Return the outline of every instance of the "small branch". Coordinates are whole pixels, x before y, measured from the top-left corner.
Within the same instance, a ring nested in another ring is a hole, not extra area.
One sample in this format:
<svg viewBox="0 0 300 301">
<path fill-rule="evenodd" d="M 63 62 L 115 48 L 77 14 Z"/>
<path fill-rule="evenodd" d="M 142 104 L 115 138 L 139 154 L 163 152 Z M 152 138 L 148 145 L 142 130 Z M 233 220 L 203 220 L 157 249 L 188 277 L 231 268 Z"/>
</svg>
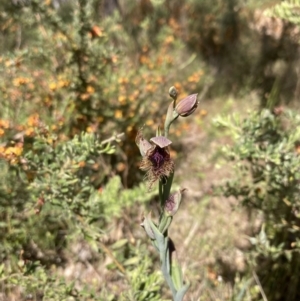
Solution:
<svg viewBox="0 0 300 301">
<path fill-rule="evenodd" d="M 196 222 L 190 230 L 188 235 L 183 244 L 185 247 L 189 245 L 191 241 L 194 237 L 199 227 L 199 221 L 196 221 Z"/>
<path fill-rule="evenodd" d="M 257 275 L 255 271 L 253 269 L 252 273 L 255 280 L 259 288 L 261 294 L 264 301 L 268 301 L 268 300 L 265 294 L 261 284 Z"/>
<path fill-rule="evenodd" d="M 106 247 L 105 244 L 100 241 L 99 242 L 99 243 L 101 246 L 103 250 L 113 261 L 118 269 L 125 275 L 126 275 L 126 271 L 124 267 L 122 265 L 115 257 L 109 248 Z"/>
<path fill-rule="evenodd" d="M 107 144 L 111 142 L 116 141 L 120 139 L 125 135 L 124 133 L 120 133 L 120 134 L 115 135 L 101 142 L 101 144 Z"/>
</svg>

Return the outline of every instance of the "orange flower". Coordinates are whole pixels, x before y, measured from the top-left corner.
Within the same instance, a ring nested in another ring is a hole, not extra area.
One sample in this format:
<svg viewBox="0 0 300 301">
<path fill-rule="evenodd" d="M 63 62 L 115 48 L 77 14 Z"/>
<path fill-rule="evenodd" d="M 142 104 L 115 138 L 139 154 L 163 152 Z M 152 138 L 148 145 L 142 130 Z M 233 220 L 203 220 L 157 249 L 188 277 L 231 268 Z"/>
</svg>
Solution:
<svg viewBox="0 0 300 301">
<path fill-rule="evenodd" d="M 58 87 L 63 88 L 64 87 L 68 87 L 70 83 L 68 80 L 60 79 L 58 82 Z"/>
<path fill-rule="evenodd" d="M 1 120 L 0 118 L 0 127 L 5 128 L 3 129 L 8 129 L 9 127 L 9 121 L 7 120 Z"/>
<path fill-rule="evenodd" d="M 30 127 L 26 129 L 25 132 L 25 136 L 27 136 L 32 137 L 34 134 L 34 128 L 32 127 Z"/>
<path fill-rule="evenodd" d="M 98 26 L 96 25 L 95 25 L 91 28 L 90 32 L 93 38 L 100 37 L 104 36 L 104 30 Z"/>
<path fill-rule="evenodd" d="M 83 161 L 82 161 L 78 163 L 79 167 L 82 167 L 80 168 L 85 167 L 86 163 Z"/>
<path fill-rule="evenodd" d="M 92 94 L 95 92 L 94 86 L 93 88 L 90 84 L 88 87 L 87 85 L 87 90 L 86 88 L 87 93 Z"/>
<path fill-rule="evenodd" d="M 33 114 L 30 116 L 29 117 L 27 121 L 27 124 L 31 127 L 36 127 L 38 126 L 40 122 L 39 115 L 37 114 Z"/>
<path fill-rule="evenodd" d="M 23 77 L 19 77 L 14 79 L 13 80 L 13 85 L 16 86 L 24 85 L 28 83 L 29 81 L 29 79 Z"/>
</svg>

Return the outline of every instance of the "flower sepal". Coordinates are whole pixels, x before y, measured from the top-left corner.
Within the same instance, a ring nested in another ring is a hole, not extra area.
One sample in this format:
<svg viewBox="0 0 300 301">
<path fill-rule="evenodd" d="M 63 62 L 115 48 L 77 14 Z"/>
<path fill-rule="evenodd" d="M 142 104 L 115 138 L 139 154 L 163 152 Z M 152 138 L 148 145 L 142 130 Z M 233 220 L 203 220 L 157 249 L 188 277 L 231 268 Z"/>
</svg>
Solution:
<svg viewBox="0 0 300 301">
<path fill-rule="evenodd" d="M 182 198 L 183 192 L 187 189 L 183 188 L 185 189 L 180 189 L 174 193 L 169 195 L 168 199 L 166 201 L 164 207 L 164 211 L 167 216 L 174 216 L 177 212 L 179 208 Z"/>
<path fill-rule="evenodd" d="M 139 149 L 142 156 L 143 158 L 152 147 L 153 149 L 153 145 L 147 140 L 143 137 L 142 130 L 139 130 L 137 135 L 135 141 Z"/>
</svg>

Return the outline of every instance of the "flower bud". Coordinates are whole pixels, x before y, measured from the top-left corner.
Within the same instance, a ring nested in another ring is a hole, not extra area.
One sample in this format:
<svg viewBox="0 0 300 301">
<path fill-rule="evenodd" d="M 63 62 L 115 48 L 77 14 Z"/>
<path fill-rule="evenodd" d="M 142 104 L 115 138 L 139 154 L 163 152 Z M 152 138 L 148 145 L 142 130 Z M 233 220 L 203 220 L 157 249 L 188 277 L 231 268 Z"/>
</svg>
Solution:
<svg viewBox="0 0 300 301">
<path fill-rule="evenodd" d="M 169 90 L 169 94 L 172 99 L 176 100 L 177 98 L 177 96 L 178 94 L 176 89 L 173 85 Z"/>
<path fill-rule="evenodd" d="M 169 196 L 165 203 L 164 210 L 167 216 L 174 216 L 178 210 L 182 199 L 182 196 L 183 192 L 187 189 L 179 189 L 179 190 Z"/>
<path fill-rule="evenodd" d="M 181 117 L 186 117 L 192 114 L 196 109 L 198 105 L 197 96 L 199 94 L 193 94 L 188 96 L 182 100 L 176 105 L 175 110 Z"/>
</svg>

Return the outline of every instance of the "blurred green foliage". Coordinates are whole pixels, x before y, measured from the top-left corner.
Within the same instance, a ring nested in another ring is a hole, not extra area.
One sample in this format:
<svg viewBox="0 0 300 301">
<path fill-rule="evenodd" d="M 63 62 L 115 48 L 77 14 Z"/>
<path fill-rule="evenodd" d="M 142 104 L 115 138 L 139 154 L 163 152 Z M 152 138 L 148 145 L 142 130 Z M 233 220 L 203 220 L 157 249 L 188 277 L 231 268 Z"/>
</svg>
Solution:
<svg viewBox="0 0 300 301">
<path fill-rule="evenodd" d="M 252 112 L 250 116 L 243 120 L 238 116 L 234 116 L 231 120 L 224 118 L 217 120 L 218 124 L 227 128 L 234 141 L 234 145 L 223 149 L 227 158 L 232 161 L 236 176 L 223 187 L 223 193 L 228 196 L 235 196 L 247 208 L 252 216 L 256 216 L 256 223 L 259 222 L 260 227 L 253 230 L 253 237 L 249 238 L 253 247 L 248 251 L 248 262 L 257 271 L 256 282 L 261 283 L 261 295 L 269 300 L 300 300 L 299 292 L 300 278 L 299 269 L 300 263 L 299 259 L 300 243 L 300 218 L 299 211 L 300 207 L 299 190 L 300 172 L 299 174 L 300 116 L 296 111 L 279 106 L 279 95 L 282 83 L 281 79 L 278 75 L 268 96 L 267 94 L 265 105 L 268 109 L 257 112 Z M 299 28 L 299 17 L 296 12 L 299 7 L 299 1 L 284 1 L 267 10 L 266 16 L 279 17 L 277 25 L 280 19 L 285 20 L 284 26 L 289 29 L 289 33 L 293 36 L 295 43 L 299 48 L 299 39 L 296 32 Z M 291 26 L 291 23 L 296 24 L 297 27 Z"/>
<path fill-rule="evenodd" d="M 266 14 L 273 17 L 278 17 L 282 19 L 286 20 L 298 26 L 300 25 L 300 18 L 297 12 L 298 8 L 299 10 L 300 2 L 297 0 L 289 0 L 285 1 L 282 1 L 282 2 L 275 5 L 266 11 Z"/>
<path fill-rule="evenodd" d="M 233 196 L 239 199 L 242 205 L 249 209 L 252 215 L 262 226 L 257 234 L 253 228 L 255 236 L 250 238 L 253 247 L 248 253 L 250 263 L 256 270 L 268 300 L 299 300 L 299 294 L 300 276 L 299 272 L 300 230 L 300 217 L 299 213 L 300 205 L 300 188 L 299 184 L 300 176 L 299 168 L 300 160 L 299 152 L 300 132 L 300 115 L 292 111 L 275 108 L 273 112 L 266 110 L 259 112 L 254 112 L 247 118 L 243 119 L 236 115 L 232 118 L 221 118 L 217 120 L 218 125 L 225 127 L 233 138 L 233 145 L 223 149 L 233 168 L 236 176 L 223 187 L 222 193 L 227 196 Z"/>
</svg>

